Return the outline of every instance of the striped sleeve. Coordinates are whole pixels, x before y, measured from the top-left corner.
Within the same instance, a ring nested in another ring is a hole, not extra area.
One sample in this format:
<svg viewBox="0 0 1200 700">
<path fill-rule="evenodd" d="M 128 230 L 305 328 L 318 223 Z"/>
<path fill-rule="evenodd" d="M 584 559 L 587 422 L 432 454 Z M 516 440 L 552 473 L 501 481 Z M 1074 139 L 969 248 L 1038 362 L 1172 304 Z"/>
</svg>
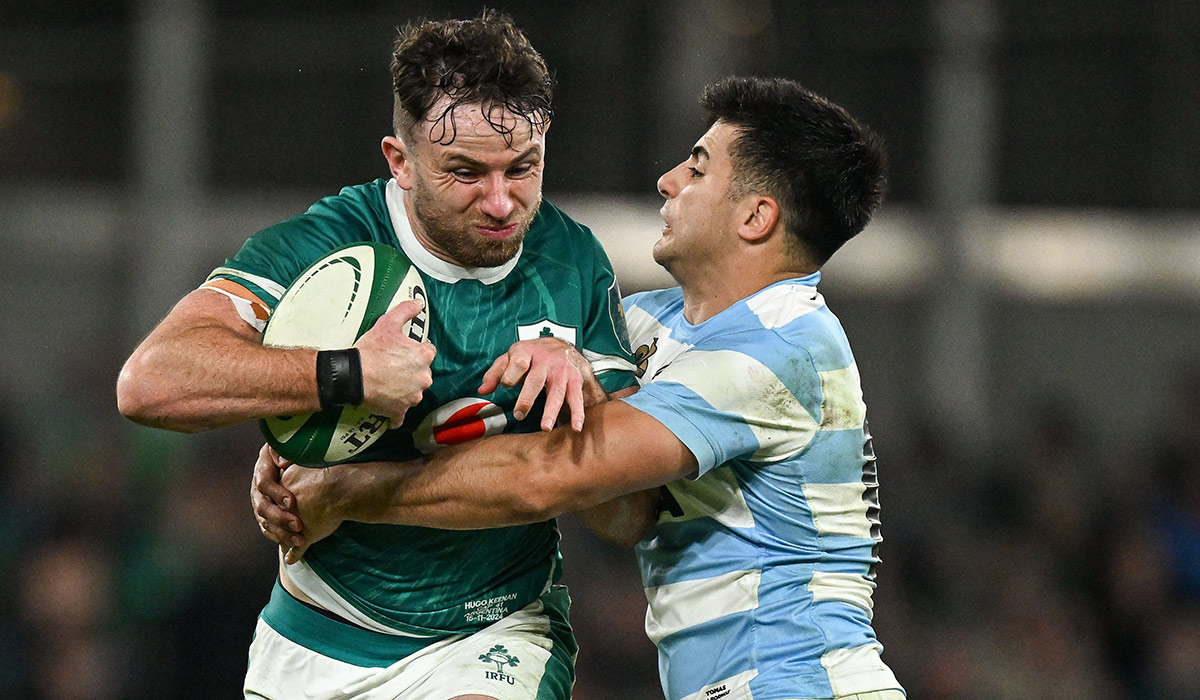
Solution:
<svg viewBox="0 0 1200 700">
<path fill-rule="evenodd" d="M 821 426 L 800 398 L 818 394 L 811 388 L 804 390 L 816 375 L 806 357 L 789 365 L 793 376 L 780 376 L 780 368 L 769 366 L 744 350 L 752 346 L 780 342 L 775 334 L 765 331 L 751 335 L 741 346 L 707 350 L 701 345 L 684 352 L 638 392 L 625 400 L 664 423 L 695 455 L 699 464 L 699 475 L 731 459 L 748 459 L 761 462 L 773 462 L 785 459 L 805 449 Z"/>
<path fill-rule="evenodd" d="M 221 293 L 232 301 L 239 315 L 245 322 L 259 331 L 263 331 L 272 309 L 284 292 L 283 286 L 269 279 L 256 276 L 231 268 L 222 267 L 215 270 L 200 287 Z"/>
</svg>

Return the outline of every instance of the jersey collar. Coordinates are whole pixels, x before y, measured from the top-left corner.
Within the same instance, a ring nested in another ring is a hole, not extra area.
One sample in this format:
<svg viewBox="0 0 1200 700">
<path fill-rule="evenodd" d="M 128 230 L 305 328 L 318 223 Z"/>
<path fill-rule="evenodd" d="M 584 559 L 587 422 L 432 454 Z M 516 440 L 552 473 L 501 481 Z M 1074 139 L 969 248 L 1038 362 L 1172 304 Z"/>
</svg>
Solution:
<svg viewBox="0 0 1200 700">
<path fill-rule="evenodd" d="M 484 284 L 489 285 L 504 279 L 516 266 L 523 251 L 523 242 L 513 257 L 502 265 L 495 267 L 467 267 L 448 262 L 439 258 L 426 249 L 415 236 L 409 223 L 403 200 L 403 192 L 394 179 L 390 179 L 386 186 L 386 204 L 393 229 L 401 249 L 417 268 L 423 273 L 442 282 L 453 283 L 466 279 L 476 280 Z"/>
</svg>

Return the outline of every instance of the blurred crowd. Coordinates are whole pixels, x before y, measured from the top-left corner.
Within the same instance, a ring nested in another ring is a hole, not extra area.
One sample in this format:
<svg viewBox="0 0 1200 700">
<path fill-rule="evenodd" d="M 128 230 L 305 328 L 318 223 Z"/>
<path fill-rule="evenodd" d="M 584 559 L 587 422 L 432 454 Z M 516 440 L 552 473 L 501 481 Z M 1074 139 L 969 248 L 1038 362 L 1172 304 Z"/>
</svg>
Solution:
<svg viewBox="0 0 1200 700">
<path fill-rule="evenodd" d="M 886 426 L 876 426 L 885 524 L 874 616 L 887 660 L 913 697 L 923 700 L 1023 700 L 1048 696 L 1061 700 L 1197 700 L 1200 690 L 1200 378 L 1182 379 L 1153 422 L 1162 430 L 1141 463 L 1101 470 L 1090 437 L 1100 426 L 1080 424 L 1069 405 L 1028 405 L 1028 433 L 980 466 L 957 463 L 935 439 L 923 440 L 918 455 L 889 454 Z M 0 414 L 0 503 L 6 516 L 0 522 L 0 698 L 71 700 L 237 698 L 255 617 L 268 597 L 276 569 L 273 549 L 259 534 L 248 505 L 249 474 L 259 440 L 253 425 L 182 437 L 125 424 L 113 408 L 108 375 L 84 380 L 80 400 L 55 417 L 56 436 L 50 447 L 28 438 L 27 414 L 8 404 Z M 574 595 L 573 619 L 581 640 L 577 700 L 660 698 L 654 651 L 642 632 L 645 605 L 632 552 L 603 545 L 569 517 L 563 517 L 565 575 Z"/>
</svg>

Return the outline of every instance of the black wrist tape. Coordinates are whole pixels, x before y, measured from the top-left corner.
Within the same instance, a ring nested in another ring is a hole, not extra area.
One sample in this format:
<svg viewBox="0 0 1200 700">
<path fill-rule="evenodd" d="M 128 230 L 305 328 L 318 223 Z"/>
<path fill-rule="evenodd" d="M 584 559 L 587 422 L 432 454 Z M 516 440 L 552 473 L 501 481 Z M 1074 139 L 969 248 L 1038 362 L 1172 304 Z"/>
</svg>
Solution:
<svg viewBox="0 0 1200 700">
<path fill-rule="evenodd" d="M 364 397 L 364 389 L 360 353 L 356 347 L 338 350 L 318 350 L 316 364 L 316 377 L 319 401 L 322 410 L 337 407 L 362 404 Z"/>
</svg>

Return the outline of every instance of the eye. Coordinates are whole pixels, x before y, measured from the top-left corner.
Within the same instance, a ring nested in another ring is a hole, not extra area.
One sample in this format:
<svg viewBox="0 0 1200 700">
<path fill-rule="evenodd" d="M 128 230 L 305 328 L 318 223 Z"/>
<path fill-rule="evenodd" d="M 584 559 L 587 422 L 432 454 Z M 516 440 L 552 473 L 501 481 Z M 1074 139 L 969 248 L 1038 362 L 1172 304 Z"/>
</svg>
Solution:
<svg viewBox="0 0 1200 700">
<path fill-rule="evenodd" d="M 692 178 L 701 178 L 704 174 L 695 167 L 689 166 L 688 170 Z"/>
<path fill-rule="evenodd" d="M 521 178 L 531 174 L 536 164 L 531 162 L 525 162 L 517 165 L 508 170 L 508 176 L 516 178 Z"/>
<path fill-rule="evenodd" d="M 472 170 L 464 168 L 461 168 L 450 171 L 452 176 L 459 180 L 466 181 L 471 181 L 477 179 L 478 177 L 477 173 Z"/>
</svg>

